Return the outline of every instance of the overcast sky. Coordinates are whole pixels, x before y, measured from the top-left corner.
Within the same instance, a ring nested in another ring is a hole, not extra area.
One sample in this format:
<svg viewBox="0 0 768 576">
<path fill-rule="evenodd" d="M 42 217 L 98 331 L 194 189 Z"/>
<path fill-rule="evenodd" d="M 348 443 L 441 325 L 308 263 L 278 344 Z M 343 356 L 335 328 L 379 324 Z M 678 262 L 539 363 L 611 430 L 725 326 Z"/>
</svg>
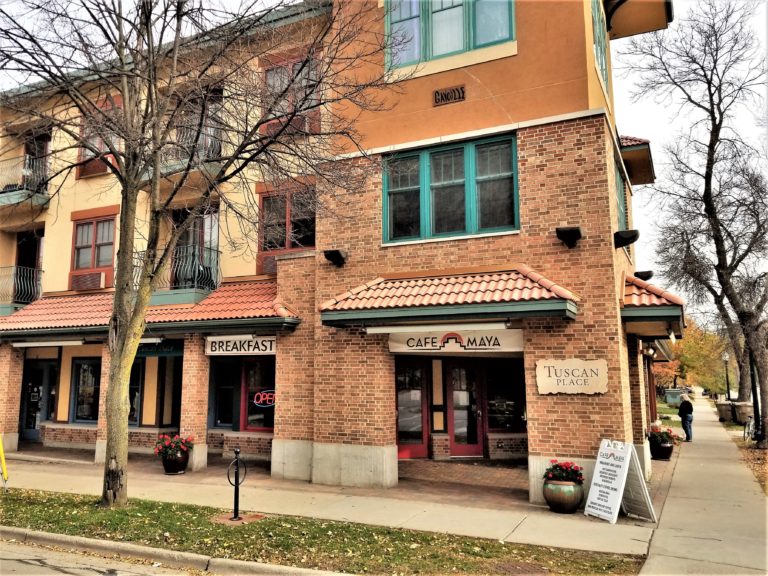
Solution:
<svg viewBox="0 0 768 576">
<path fill-rule="evenodd" d="M 673 141 L 675 135 L 686 123 L 686 118 L 678 116 L 679 107 L 668 103 L 658 103 L 649 99 L 639 102 L 632 102 L 630 96 L 633 89 L 633 78 L 624 76 L 619 72 L 614 74 L 614 95 L 618 128 L 620 134 L 650 139 L 656 173 L 657 181 L 664 179 L 667 167 L 664 151 L 664 145 Z M 650 192 L 640 187 L 634 190 L 633 207 L 634 227 L 640 230 L 640 239 L 636 244 L 636 270 L 658 270 L 655 264 L 654 241 L 657 235 L 655 224 L 661 216 L 658 210 L 649 200 Z M 765 118 L 766 110 L 743 110 L 739 115 L 739 125 L 743 132 L 751 135 L 755 140 L 764 135 L 759 132 L 756 126 L 757 115 L 762 114 Z M 753 22 L 753 26 L 762 42 L 764 52 L 766 48 L 766 0 L 762 0 Z M 669 27 L 675 27 L 689 10 L 698 3 L 694 0 L 674 0 L 675 19 Z M 614 66 L 621 65 L 621 59 L 616 54 L 628 43 L 627 39 L 611 41 L 612 57 Z M 657 276 L 652 282 L 661 284 L 665 281 Z"/>
</svg>

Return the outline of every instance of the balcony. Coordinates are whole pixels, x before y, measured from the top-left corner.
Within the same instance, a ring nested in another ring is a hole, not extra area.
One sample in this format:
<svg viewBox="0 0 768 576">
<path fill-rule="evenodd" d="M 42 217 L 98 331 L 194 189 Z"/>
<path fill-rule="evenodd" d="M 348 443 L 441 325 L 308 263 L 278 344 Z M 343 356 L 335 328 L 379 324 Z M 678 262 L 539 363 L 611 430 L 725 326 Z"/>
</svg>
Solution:
<svg viewBox="0 0 768 576">
<path fill-rule="evenodd" d="M 218 287 L 221 282 L 220 259 L 220 250 L 195 245 L 177 246 L 165 271 L 160 277 L 151 301 L 152 305 L 191 303 L 197 303 Z M 144 252 L 136 252 L 134 259 L 134 277 L 137 285 Z"/>
<path fill-rule="evenodd" d="M 219 167 L 222 150 L 222 142 L 220 130 L 216 129 L 206 129 L 198 135 L 198 130 L 186 127 L 176 127 L 170 138 L 171 143 L 161 154 L 161 188 L 163 189 L 175 183 L 190 163 L 190 171 L 187 177 L 186 186 L 194 188 L 208 180 L 201 172 L 206 171 L 214 175 Z M 145 186 L 149 183 L 152 174 L 151 170 L 145 173 Z"/>
<path fill-rule="evenodd" d="M 8 315 L 28 304 L 40 298 L 42 293 L 42 269 L 17 266 L 0 267 L 0 316 Z"/>
<path fill-rule="evenodd" d="M 44 205 L 48 200 L 47 189 L 48 163 L 46 158 L 36 158 L 29 155 L 25 155 L 0 161 L 0 207 L 14 205 L 29 200 L 34 205 Z"/>
</svg>

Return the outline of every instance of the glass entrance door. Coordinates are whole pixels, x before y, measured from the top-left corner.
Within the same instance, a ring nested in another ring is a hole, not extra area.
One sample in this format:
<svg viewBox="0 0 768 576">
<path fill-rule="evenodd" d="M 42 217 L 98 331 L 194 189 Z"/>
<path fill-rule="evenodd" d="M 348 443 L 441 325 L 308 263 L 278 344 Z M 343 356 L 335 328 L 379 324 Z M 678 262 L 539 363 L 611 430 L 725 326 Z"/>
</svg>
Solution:
<svg viewBox="0 0 768 576">
<path fill-rule="evenodd" d="M 21 436 L 23 440 L 40 441 L 40 422 L 51 419 L 55 406 L 55 384 L 58 372 L 56 363 L 49 361 L 28 361 L 25 365 L 24 370 L 22 392 L 21 419 Z"/>
<path fill-rule="evenodd" d="M 428 436 L 427 385 L 430 380 L 429 359 L 415 358 L 396 357 L 397 428 L 398 458 L 425 458 L 428 454 Z"/>
<path fill-rule="evenodd" d="M 448 420 L 451 452 L 451 456 L 482 456 L 484 452 L 482 418 L 482 401 L 478 377 L 478 371 L 474 362 L 467 360 L 450 360 L 444 361 L 444 371 L 448 402 Z"/>
</svg>

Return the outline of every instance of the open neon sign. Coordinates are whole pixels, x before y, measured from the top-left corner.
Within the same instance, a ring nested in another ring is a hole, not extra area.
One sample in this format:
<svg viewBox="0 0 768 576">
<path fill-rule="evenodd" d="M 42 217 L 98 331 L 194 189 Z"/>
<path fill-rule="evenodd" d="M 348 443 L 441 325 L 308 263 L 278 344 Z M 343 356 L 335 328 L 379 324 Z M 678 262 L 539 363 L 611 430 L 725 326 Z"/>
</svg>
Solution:
<svg viewBox="0 0 768 576">
<path fill-rule="evenodd" d="M 255 393 L 253 400 L 254 405 L 260 408 L 267 408 L 274 407 L 275 403 L 275 390 L 263 390 Z"/>
</svg>

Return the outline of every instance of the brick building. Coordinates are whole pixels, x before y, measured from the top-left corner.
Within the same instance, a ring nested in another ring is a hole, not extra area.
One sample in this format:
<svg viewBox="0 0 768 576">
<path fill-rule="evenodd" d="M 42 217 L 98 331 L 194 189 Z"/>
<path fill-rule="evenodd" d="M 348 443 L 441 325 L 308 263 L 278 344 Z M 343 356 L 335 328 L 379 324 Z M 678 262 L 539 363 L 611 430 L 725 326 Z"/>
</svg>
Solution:
<svg viewBox="0 0 768 576">
<path fill-rule="evenodd" d="M 249 457 L 271 460 L 272 476 L 329 484 L 394 486 L 399 458 L 528 458 L 531 500 L 539 500 L 541 471 L 552 457 L 577 458 L 589 471 L 602 437 L 635 443 L 648 475 L 651 471 L 645 434 L 653 412 L 650 354 L 656 341 L 683 334 L 682 301 L 636 275 L 633 256 L 632 186 L 654 181 L 649 141 L 619 136 L 613 113 L 609 40 L 665 28 L 671 20 L 671 2 L 662 0 L 452 2 L 378 2 L 388 29 L 408 32 L 410 40 L 388 55 L 388 65 L 403 74 L 385 112 L 363 112 L 357 122 L 368 157 L 349 152 L 338 163 L 365 163 L 366 181 L 350 201 L 318 186 L 317 194 L 326 198 L 323 212 L 290 216 L 291 201 L 262 189 L 261 210 L 285 220 L 279 236 L 263 239 L 253 262 L 225 251 L 216 212 L 202 217 L 197 241 L 181 247 L 174 278 L 153 296 L 145 335 L 131 375 L 130 448 L 148 452 L 158 432 L 178 431 L 196 436 L 192 469 L 205 467 L 208 453 L 228 453 L 238 444 Z M 6 450 L 17 450 L 20 440 L 59 446 L 94 447 L 97 461 L 104 458 L 104 401 L 109 361 L 106 339 L 119 197 L 102 194 L 99 207 L 89 204 L 87 188 L 108 175 L 91 173 L 66 184 L 59 208 L 25 222 L 22 212 L 44 193 L 0 171 L 0 262 L 8 286 L 0 303 L 0 426 Z M 37 148 L 20 141 L 28 158 L 43 148 L 48 134 Z M 72 247 L 69 259 L 42 244 Z"/>
</svg>

